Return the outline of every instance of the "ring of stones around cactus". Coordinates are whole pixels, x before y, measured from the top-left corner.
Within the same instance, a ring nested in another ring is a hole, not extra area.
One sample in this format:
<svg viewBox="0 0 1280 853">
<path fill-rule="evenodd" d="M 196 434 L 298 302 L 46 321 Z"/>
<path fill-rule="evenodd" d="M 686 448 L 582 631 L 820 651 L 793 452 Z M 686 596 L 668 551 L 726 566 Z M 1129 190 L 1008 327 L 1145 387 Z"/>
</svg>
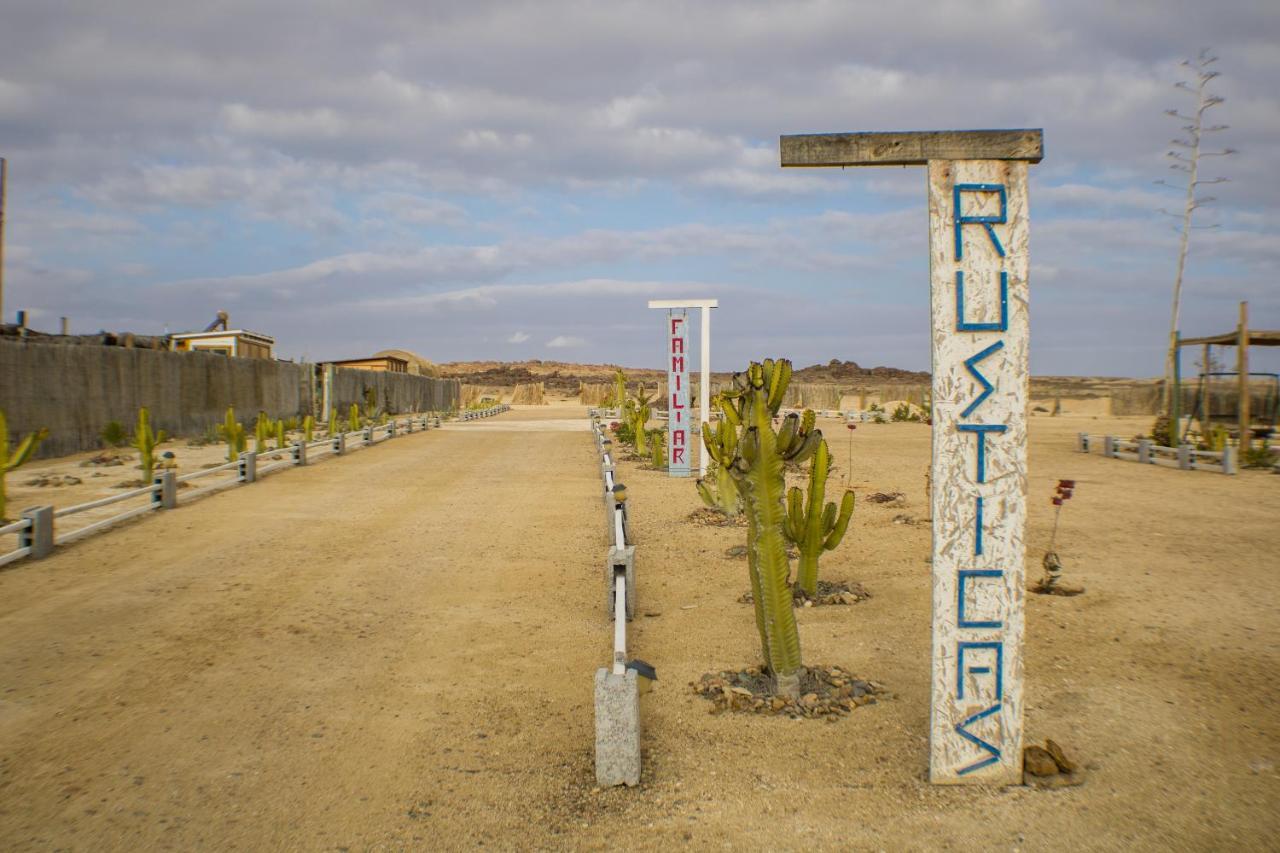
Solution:
<svg viewBox="0 0 1280 853">
<path fill-rule="evenodd" d="M 828 581 L 820 579 L 817 583 L 817 596 L 810 597 L 797 586 L 792 586 L 793 602 L 800 607 L 809 607 L 829 605 L 852 605 L 868 599 L 872 596 L 860 582 Z M 750 590 L 738 598 L 739 603 L 750 604 L 754 602 Z"/>
<path fill-rule="evenodd" d="M 701 507 L 686 515 L 686 521 L 693 524 L 704 526 L 716 527 L 745 528 L 748 523 L 744 515 L 740 515 L 731 517 L 707 507 Z"/>
<path fill-rule="evenodd" d="M 824 718 L 833 723 L 861 707 L 894 697 L 881 684 L 856 678 L 840 667 L 805 667 L 800 676 L 800 699 L 794 700 L 773 693 L 773 680 L 762 667 L 757 666 L 740 671 L 726 671 L 704 674 L 697 682 L 689 682 L 693 692 L 713 703 L 709 713 L 718 714 L 727 711 L 813 719 Z"/>
</svg>

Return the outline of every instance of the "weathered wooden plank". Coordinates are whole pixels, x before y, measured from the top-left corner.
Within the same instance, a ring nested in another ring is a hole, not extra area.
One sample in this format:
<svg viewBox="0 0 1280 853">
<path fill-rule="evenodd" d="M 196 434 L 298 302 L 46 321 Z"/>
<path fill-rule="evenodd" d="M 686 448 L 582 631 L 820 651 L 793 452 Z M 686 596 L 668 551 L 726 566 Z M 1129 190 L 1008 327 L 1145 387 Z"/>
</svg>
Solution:
<svg viewBox="0 0 1280 853">
<path fill-rule="evenodd" d="M 934 783 L 1016 784 L 1021 781 L 1026 488 L 1026 432 L 1029 373 L 1027 163 L 1014 161 L 934 161 L 928 168 L 933 376 L 932 553 L 933 622 L 930 775 Z"/>
<path fill-rule="evenodd" d="M 781 167 L 815 167 L 885 165 L 925 165 L 931 160 L 992 160 L 1040 162 L 1043 156 L 1043 134 L 1041 129 L 1015 129 L 1009 130 L 920 131 L 912 132 L 871 132 L 789 135 L 780 136 Z"/>
</svg>

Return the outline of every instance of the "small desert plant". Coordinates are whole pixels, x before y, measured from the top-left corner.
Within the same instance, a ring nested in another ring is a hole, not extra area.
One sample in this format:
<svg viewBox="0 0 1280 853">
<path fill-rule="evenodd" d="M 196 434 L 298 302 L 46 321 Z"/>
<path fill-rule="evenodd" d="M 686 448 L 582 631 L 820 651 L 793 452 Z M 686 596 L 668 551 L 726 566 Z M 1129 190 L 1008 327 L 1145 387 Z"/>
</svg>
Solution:
<svg viewBox="0 0 1280 853">
<path fill-rule="evenodd" d="M 329 437 L 333 437 L 339 432 L 340 428 L 337 409 L 335 407 L 330 410 L 327 426 L 327 433 Z"/>
<path fill-rule="evenodd" d="M 1204 442 L 1204 449 L 1213 452 L 1222 452 L 1226 447 L 1229 435 L 1228 430 L 1222 425 L 1216 424 L 1212 425 Z"/>
<path fill-rule="evenodd" d="M 799 549 L 799 562 L 795 584 L 809 596 L 817 596 L 818 563 L 821 552 L 835 549 L 844 537 L 854 509 L 855 496 L 852 490 L 846 489 L 838 509 L 834 502 L 825 502 L 825 487 L 831 464 L 826 440 L 820 440 L 809 466 L 808 501 L 806 506 L 804 492 L 798 487 L 791 487 L 787 497 L 787 519 L 784 527 L 787 538 Z"/>
<path fill-rule="evenodd" d="M 359 406 L 355 403 L 351 403 L 349 410 L 348 421 L 347 427 L 349 432 L 355 432 L 361 429 L 361 422 Z"/>
<path fill-rule="evenodd" d="M 283 420 L 284 429 L 288 432 L 296 431 L 299 427 L 299 419 L 294 415 Z"/>
<path fill-rule="evenodd" d="M 221 439 L 227 443 L 227 455 L 228 461 L 235 461 L 242 452 L 246 449 L 247 443 L 245 427 L 236 420 L 233 407 L 228 407 L 223 423 L 218 429 Z"/>
<path fill-rule="evenodd" d="M 1062 507 L 1073 496 L 1075 485 L 1075 480 L 1059 480 L 1050 501 L 1055 506 L 1054 521 L 1049 545 L 1042 561 L 1045 573 L 1040 583 L 1040 590 L 1045 591 L 1051 590 L 1061 579 L 1062 563 L 1055 549 L 1056 539 Z"/>
<path fill-rule="evenodd" d="M 277 420 L 273 423 L 277 449 L 284 449 L 286 446 L 286 428 L 284 420 Z"/>
<path fill-rule="evenodd" d="M 113 421 L 108 422 L 103 428 L 100 433 L 100 438 L 106 446 L 113 447 L 121 447 L 128 443 L 128 436 L 122 424 L 118 421 Z"/>
<path fill-rule="evenodd" d="M 1251 446 L 1243 451 L 1241 455 L 1241 467 L 1254 469 L 1271 467 L 1275 463 L 1270 444 L 1268 439 L 1263 439 L 1259 444 Z"/>
<path fill-rule="evenodd" d="M 302 425 L 304 440 L 308 444 L 312 442 L 314 433 L 315 421 L 313 415 L 307 414 L 303 420 Z"/>
<path fill-rule="evenodd" d="M 611 423 L 610 428 L 614 435 L 614 438 L 618 445 L 625 444 L 634 444 L 634 430 L 630 422 L 624 419 L 622 422 L 615 422 Z"/>
<path fill-rule="evenodd" d="M 881 413 L 885 410 L 877 403 L 873 402 L 868 408 L 867 411 L 870 413 Z"/>
<path fill-rule="evenodd" d="M 656 395 L 646 395 L 640 386 L 635 396 L 627 400 L 624 407 L 623 416 L 630 424 L 636 453 L 642 457 L 648 454 L 646 425 L 652 414 L 652 405 L 656 399 Z"/>
<path fill-rule="evenodd" d="M 666 460 L 667 457 L 665 443 L 666 434 L 664 430 L 660 429 L 648 430 L 648 441 L 650 449 L 651 463 L 653 468 L 664 471 L 667 467 Z"/>
<path fill-rule="evenodd" d="M 4 413 L 0 410 L 0 522 L 6 519 L 6 502 L 5 479 L 8 472 L 19 467 L 30 460 L 38 446 L 48 435 L 48 430 L 43 428 L 26 436 L 11 451 L 7 421 Z"/>
<path fill-rule="evenodd" d="M 155 461 L 155 448 L 166 440 L 167 436 L 164 431 L 154 432 L 151 428 L 148 408 L 142 407 L 139 411 L 137 424 L 134 432 L 132 445 L 139 451 L 144 483 L 148 485 L 152 483 Z"/>
</svg>

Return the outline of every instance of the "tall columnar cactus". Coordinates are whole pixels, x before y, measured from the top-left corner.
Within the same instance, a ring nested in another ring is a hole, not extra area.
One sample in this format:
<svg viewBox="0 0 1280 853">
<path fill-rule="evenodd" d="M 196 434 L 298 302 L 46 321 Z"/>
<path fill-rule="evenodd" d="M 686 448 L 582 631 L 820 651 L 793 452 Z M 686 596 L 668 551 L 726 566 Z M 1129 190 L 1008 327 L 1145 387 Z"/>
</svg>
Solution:
<svg viewBox="0 0 1280 853">
<path fill-rule="evenodd" d="M 132 444 L 139 451 L 144 483 L 148 484 L 152 483 L 155 461 L 155 448 L 167 439 L 166 433 L 162 430 L 158 432 L 152 431 L 149 419 L 149 410 L 143 406 L 139 411 Z"/>
<path fill-rule="evenodd" d="M 330 411 L 327 426 L 327 433 L 330 438 L 336 435 L 340 429 L 338 414 L 336 407 L 332 407 Z"/>
<path fill-rule="evenodd" d="M 43 428 L 26 436 L 11 451 L 7 421 L 4 413 L 0 410 L 0 522 L 6 519 L 6 502 L 5 479 L 9 471 L 17 468 L 29 461 L 40 444 L 48 435 L 48 430 Z"/>
<path fill-rule="evenodd" d="M 703 439 L 711 456 L 731 473 L 745 500 L 748 523 L 748 563 L 757 624 L 765 660 L 774 678 L 776 693 L 798 699 L 802 666 L 800 645 L 789 582 L 790 572 L 784 528 L 786 522 L 784 462 L 802 462 L 813 455 L 822 439 L 818 429 L 804 429 L 799 415 L 788 415 L 776 432 L 772 421 L 780 408 L 793 370 L 788 360 L 770 360 L 751 364 L 746 372 L 735 374 L 732 389 L 721 393 L 720 409 L 726 421 L 741 427 L 734 450 L 729 452 L 709 423 L 703 426 Z"/>
<path fill-rule="evenodd" d="M 259 453 L 265 452 L 268 448 L 268 443 L 273 433 L 273 422 L 264 411 L 260 411 L 255 426 L 255 451 Z"/>
<path fill-rule="evenodd" d="M 663 432 L 659 430 L 655 430 L 649 437 L 651 453 L 651 463 L 654 469 L 663 470 L 667 468 L 666 458 L 665 437 Z"/>
<path fill-rule="evenodd" d="M 305 416 L 302 425 L 304 442 L 310 444 L 313 440 L 315 421 L 314 417 L 310 414 Z"/>
<path fill-rule="evenodd" d="M 818 563 L 821 552 L 836 549 L 845 534 L 854 508 L 854 494 L 852 490 L 845 491 L 838 509 L 834 502 L 825 502 L 825 486 L 830 467 L 830 459 L 827 443 L 821 439 L 810 463 L 807 502 L 800 487 L 792 487 L 788 493 L 788 515 L 785 531 L 787 538 L 798 547 L 799 557 L 796 585 L 809 596 L 817 595 Z"/>
<path fill-rule="evenodd" d="M 352 403 L 349 410 L 348 425 L 348 432 L 355 432 L 361 429 L 361 423 L 360 412 L 358 404 Z"/>
<path fill-rule="evenodd" d="M 223 424 L 219 428 L 220 435 L 227 444 L 227 461 L 235 461 L 247 446 L 247 441 L 245 427 L 237 421 L 235 417 L 234 408 L 229 406 L 226 413 Z"/>
<path fill-rule="evenodd" d="M 287 441 L 285 424 L 284 419 L 273 421 L 277 449 L 284 449 Z"/>
<path fill-rule="evenodd" d="M 609 400 L 609 408 L 616 408 L 620 409 L 627 403 L 626 379 L 624 371 L 620 368 L 615 371 L 612 394 Z"/>
</svg>

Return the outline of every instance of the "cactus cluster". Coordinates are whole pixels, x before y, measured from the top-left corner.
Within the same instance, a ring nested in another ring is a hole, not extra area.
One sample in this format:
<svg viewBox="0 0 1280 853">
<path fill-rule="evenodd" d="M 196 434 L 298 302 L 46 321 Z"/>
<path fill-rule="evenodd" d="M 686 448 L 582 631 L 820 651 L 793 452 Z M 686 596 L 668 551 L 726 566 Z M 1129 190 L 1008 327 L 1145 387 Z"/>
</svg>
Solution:
<svg viewBox="0 0 1280 853">
<path fill-rule="evenodd" d="M 235 461 L 247 446 L 246 430 L 244 426 L 237 421 L 233 407 L 229 406 L 224 419 L 224 423 L 220 426 L 218 431 L 221 438 L 227 445 L 227 461 Z"/>
<path fill-rule="evenodd" d="M 646 395 L 640 386 L 635 396 L 627 399 L 623 408 L 622 416 L 629 424 L 633 437 L 633 444 L 637 455 L 642 456 L 648 455 L 647 435 L 646 426 L 652 415 L 652 406 L 656 399 L 656 395 Z"/>
<path fill-rule="evenodd" d="M 743 503 L 739 488 L 728 468 L 719 463 L 716 453 L 711 453 L 712 458 L 708 467 L 707 476 L 696 483 L 697 491 L 706 505 L 731 519 L 743 513 Z M 731 459 L 736 453 L 739 425 L 722 416 L 713 428 L 709 423 L 704 426 L 704 432 L 711 428 L 718 455 Z M 718 394 L 712 400 L 713 406 L 723 410 L 723 398 Z"/>
<path fill-rule="evenodd" d="M 821 430 L 815 428 L 813 411 L 785 416 L 779 429 L 772 427 L 791 380 L 791 361 L 766 359 L 733 376 L 732 387 L 718 394 L 717 403 L 722 419 L 718 425 L 703 423 L 703 442 L 724 477 L 713 497 L 733 483 L 745 506 L 748 525 L 748 568 L 760 646 L 778 695 L 800 699 L 800 675 L 803 670 L 791 588 L 791 564 L 786 551 L 788 539 L 810 550 L 814 580 L 817 584 L 817 555 L 829 546 L 835 548 L 847 527 L 852 510 L 852 494 L 843 500 L 840 512 L 823 506 L 829 460 Z M 810 474 L 809 503 L 814 520 L 804 514 L 803 496 L 786 496 L 786 464 L 798 464 L 815 458 Z M 711 493 L 709 485 L 704 482 L 698 491 Z M 820 479 L 815 489 L 812 480 L 820 469 Z M 826 532 L 826 538 L 809 531 Z M 788 513 L 787 502 L 795 509 Z"/>
<path fill-rule="evenodd" d="M 265 452 L 268 448 L 269 442 L 274 432 L 274 422 L 264 411 L 260 411 L 257 419 L 255 423 L 255 451 L 259 453 Z"/>
<path fill-rule="evenodd" d="M 150 484 L 153 478 L 155 462 L 155 448 L 167 439 L 167 435 L 163 430 L 156 432 L 151 429 L 149 418 L 149 411 L 145 406 L 139 409 L 138 418 L 133 437 L 132 446 L 139 451 L 144 483 Z"/>
<path fill-rule="evenodd" d="M 48 436 L 48 430 L 43 428 L 27 435 L 11 450 L 7 422 L 4 412 L 0 410 L 0 523 L 6 519 L 6 503 L 5 478 L 8 472 L 19 467 L 29 461 L 42 441 Z"/>
</svg>

